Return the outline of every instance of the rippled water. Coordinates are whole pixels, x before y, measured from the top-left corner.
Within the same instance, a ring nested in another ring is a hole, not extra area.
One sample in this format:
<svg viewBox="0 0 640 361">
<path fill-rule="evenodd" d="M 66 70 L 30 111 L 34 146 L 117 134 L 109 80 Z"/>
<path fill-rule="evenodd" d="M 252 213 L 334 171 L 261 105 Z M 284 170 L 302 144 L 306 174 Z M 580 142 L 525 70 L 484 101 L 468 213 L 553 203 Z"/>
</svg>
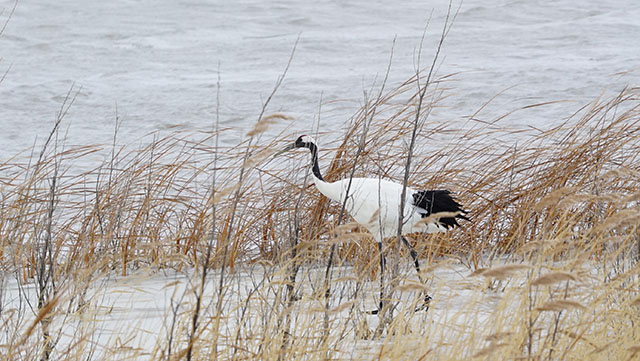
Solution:
<svg viewBox="0 0 640 361">
<path fill-rule="evenodd" d="M 71 85 L 81 89 L 67 117 L 69 144 L 110 143 L 116 111 L 122 120 L 120 143 L 133 144 L 149 141 L 147 133 L 209 129 L 215 116 L 218 69 L 220 78 L 220 113 L 223 124 L 237 128 L 238 138 L 250 128 L 288 59 L 298 34 L 300 39 L 288 76 L 269 109 L 295 116 L 294 129 L 307 132 L 323 97 L 322 129 L 339 129 L 361 104 L 363 91 L 386 70 L 394 37 L 396 42 L 389 84 L 396 85 L 413 75 L 415 52 L 427 20 L 431 17 L 425 45 L 425 64 L 430 61 L 446 12 L 446 1 L 407 1 L 400 5 L 390 1 L 296 1 L 116 0 L 108 2 L 68 0 L 50 1 L 20 1 L 0 40 L 0 74 L 10 69 L 0 87 L 0 154 L 4 159 L 27 148 L 47 134 Z M 595 1 L 465 0 L 443 48 L 439 73 L 460 72 L 452 84 L 454 97 L 435 115 L 445 121 L 459 121 L 505 89 L 480 116 L 489 119 L 524 105 L 557 100 L 570 101 L 515 113 L 505 120 L 511 124 L 555 124 L 604 91 L 614 92 L 640 83 L 640 2 L 633 0 Z M 0 24 L 6 22 L 14 1 L 0 0 Z M 239 139 L 225 139 L 232 144 Z"/>
</svg>

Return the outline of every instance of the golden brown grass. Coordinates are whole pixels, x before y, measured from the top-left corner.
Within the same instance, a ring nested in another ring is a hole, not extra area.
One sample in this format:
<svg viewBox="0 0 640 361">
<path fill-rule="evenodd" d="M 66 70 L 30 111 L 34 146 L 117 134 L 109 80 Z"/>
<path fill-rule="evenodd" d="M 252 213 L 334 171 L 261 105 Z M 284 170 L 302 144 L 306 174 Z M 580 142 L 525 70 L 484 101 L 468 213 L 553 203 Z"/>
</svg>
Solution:
<svg viewBox="0 0 640 361">
<path fill-rule="evenodd" d="M 3 285 L 12 280 L 25 288 L 46 281 L 38 290 L 19 293 L 22 303 L 8 302 L 6 293 L 0 293 L 0 353 L 3 359 L 40 359 L 48 351 L 52 359 L 182 359 L 190 347 L 194 359 L 320 359 L 351 358 L 412 359 L 575 359 L 632 360 L 640 350 L 639 267 L 640 242 L 640 90 L 631 87 L 608 99 L 599 99 L 578 110 L 571 118 L 549 129 L 507 129 L 497 121 L 480 120 L 478 114 L 466 120 L 428 119 L 418 135 L 409 185 L 415 188 L 448 188 L 470 212 L 471 221 L 446 234 L 410 237 L 426 264 L 423 273 L 429 284 L 418 283 L 405 251 L 389 241 L 391 273 L 405 276 L 388 284 L 396 301 L 387 327 L 376 335 L 377 318 L 362 313 L 376 303 L 377 250 L 372 239 L 353 222 L 338 226 L 339 205 L 330 202 L 303 181 L 308 155 L 295 153 L 274 161 L 271 155 L 297 136 L 288 134 L 269 139 L 263 131 L 289 119 L 284 113 L 264 116 L 249 133 L 251 139 L 232 147 L 214 147 L 214 138 L 228 133 L 178 135 L 157 140 L 138 150 L 114 147 L 111 158 L 89 171 L 78 172 L 72 164 L 92 158 L 101 147 L 85 146 L 67 149 L 55 141 L 27 162 L 9 161 L 1 164 L 0 267 Z M 355 165 L 355 175 L 401 180 L 404 151 L 416 110 L 415 78 L 362 107 L 343 136 L 320 134 L 321 160 L 328 181 L 347 177 Z M 99 344 L 101 318 L 107 317 L 97 284 L 108 275 L 122 277 L 141 271 L 176 270 L 191 280 L 173 298 L 161 331 L 153 334 L 153 344 L 137 345 L 139 335 L 124 320 L 122 334 Z M 196 333 L 192 334 L 193 295 L 210 238 L 212 245 L 204 301 Z M 337 246 L 329 309 L 324 306 L 324 266 L 331 243 Z M 446 77 L 434 81 L 427 108 L 436 108 L 445 95 Z M 426 287 L 434 298 L 430 312 L 414 313 L 418 293 Z M 363 124 L 371 121 L 357 164 L 353 162 Z M 42 300 L 41 305 L 26 306 L 26 299 Z M 215 156 L 216 188 L 211 188 Z"/>
</svg>

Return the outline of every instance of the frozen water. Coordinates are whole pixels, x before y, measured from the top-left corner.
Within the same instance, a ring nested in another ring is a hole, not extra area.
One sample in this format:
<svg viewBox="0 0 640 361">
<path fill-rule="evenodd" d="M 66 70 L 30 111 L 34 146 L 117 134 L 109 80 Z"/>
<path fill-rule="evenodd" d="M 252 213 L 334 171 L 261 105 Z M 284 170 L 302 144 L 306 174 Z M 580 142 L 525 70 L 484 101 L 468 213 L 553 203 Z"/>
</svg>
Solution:
<svg viewBox="0 0 640 361">
<path fill-rule="evenodd" d="M 281 111 L 295 117 L 294 129 L 308 130 L 323 97 L 322 130 L 340 129 L 362 101 L 362 93 L 386 71 L 393 40 L 397 36 L 390 82 L 393 86 L 410 77 L 415 68 L 415 53 L 427 20 L 431 17 L 424 48 L 423 65 L 429 65 L 446 14 L 447 2 L 406 1 L 401 5 L 388 1 L 257 1 L 183 0 L 179 1 L 119 0 L 108 2 L 21 0 L 0 39 L 0 75 L 9 70 L 0 87 L 0 159 L 5 159 L 32 146 L 36 137 L 41 140 L 52 126 L 55 116 L 72 84 L 81 89 L 66 119 L 70 125 L 67 144 L 109 143 L 112 135 L 116 110 L 123 122 L 119 136 L 122 145 L 150 141 L 143 137 L 152 132 L 210 129 L 215 116 L 218 69 L 220 77 L 220 112 L 222 124 L 238 128 L 237 139 L 223 140 L 232 145 L 252 126 L 266 97 L 284 68 L 298 34 L 300 39 L 288 76 L 272 104 L 271 111 Z M 506 89 L 480 116 L 487 120 L 525 105 L 564 99 L 570 102 L 517 112 L 506 120 L 511 124 L 554 125 L 605 90 L 615 91 L 640 84 L 640 2 L 633 0 L 595 1 L 467 0 L 463 4 L 443 49 L 439 74 L 460 72 L 451 85 L 455 94 L 447 103 L 448 107 L 433 115 L 442 121 L 458 121 L 478 110 L 479 106 Z M 0 25 L 6 21 L 15 2 L 0 0 Z"/>
<path fill-rule="evenodd" d="M 70 318 L 56 317 L 52 328 L 54 337 L 61 337 L 56 349 L 64 350 L 68 347 L 77 347 L 76 342 L 83 337 L 90 339 L 95 348 L 95 359 L 104 359 L 109 352 L 118 352 L 119 346 L 123 352 L 132 347 L 140 350 L 135 359 L 150 359 L 155 345 L 167 345 L 174 317 L 180 322 L 188 322 L 195 303 L 193 299 L 193 288 L 199 285 L 189 276 L 171 271 L 149 274 L 144 269 L 137 273 L 126 277 L 108 276 L 93 280 L 85 296 L 86 303 L 83 311 L 74 312 Z M 476 278 L 468 278 L 469 271 L 459 263 L 444 262 L 433 270 L 432 294 L 438 301 L 431 305 L 431 313 L 419 312 L 412 316 L 424 326 L 428 319 L 433 330 L 468 328 L 476 322 L 487 320 L 497 304 L 500 297 L 484 291 Z M 243 304 L 250 304 L 249 321 L 259 327 L 262 317 L 270 317 L 268 311 L 263 315 L 258 315 L 258 310 L 277 303 L 273 295 L 279 292 L 279 287 L 270 285 L 279 275 L 270 274 L 266 276 L 259 268 L 241 270 L 227 275 L 226 297 L 223 304 L 224 324 L 221 329 L 221 334 L 233 335 L 241 319 Z M 0 279 L 6 293 L 0 295 L 6 318 L 15 321 L 11 316 L 14 312 L 24 312 L 20 327 L 21 332 L 33 323 L 36 311 L 32 311 L 24 305 L 25 299 L 37 304 L 36 283 L 19 284 L 13 279 Z M 378 316 L 366 315 L 360 307 L 374 307 L 378 290 L 376 281 L 363 284 L 364 299 L 352 300 L 355 284 L 351 281 L 343 282 L 344 278 L 334 277 L 332 309 L 343 303 L 356 301 L 358 317 L 364 318 L 373 330 L 378 323 Z M 312 296 L 313 287 L 319 287 L 324 279 L 324 268 L 312 269 L 302 269 L 298 277 L 299 287 L 296 291 L 302 299 L 295 304 L 294 319 L 301 323 L 312 314 L 323 309 L 320 302 Z M 371 358 L 370 352 L 377 352 L 379 346 L 375 342 L 359 340 L 350 332 L 340 346 L 350 345 L 357 346 L 351 357 L 355 359 Z M 203 297 L 203 317 L 212 317 L 215 310 L 215 300 L 219 274 L 210 274 Z M 417 290 L 407 290 L 395 293 L 395 297 L 400 298 L 399 309 L 410 307 Z M 346 308 L 333 316 L 340 322 L 348 323 L 353 314 Z M 353 278 L 353 269 L 346 267 L 337 267 L 333 273 Z M 182 337 L 180 326 L 175 326 L 175 338 Z M 249 291 L 259 293 L 258 297 L 249 297 Z M 402 268 L 410 274 L 411 265 Z M 465 305 L 473 310 L 464 310 Z M 195 270 L 188 270 L 192 275 Z"/>
</svg>

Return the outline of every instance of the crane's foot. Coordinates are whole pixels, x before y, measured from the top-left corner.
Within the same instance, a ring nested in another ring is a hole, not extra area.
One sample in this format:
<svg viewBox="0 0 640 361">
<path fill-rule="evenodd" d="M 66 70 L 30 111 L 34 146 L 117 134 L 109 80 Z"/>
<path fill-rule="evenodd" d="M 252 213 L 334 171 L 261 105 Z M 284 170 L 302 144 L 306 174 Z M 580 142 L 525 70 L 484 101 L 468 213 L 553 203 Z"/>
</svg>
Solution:
<svg viewBox="0 0 640 361">
<path fill-rule="evenodd" d="M 432 297 L 428 295 L 425 295 L 422 304 L 416 307 L 415 312 L 426 311 L 424 312 L 428 311 Z"/>
<path fill-rule="evenodd" d="M 380 301 L 378 309 L 373 310 L 369 311 L 364 311 L 368 314 L 372 315 L 376 315 L 380 313 L 382 309 L 383 305 L 382 301 L 381 303 Z"/>
<path fill-rule="evenodd" d="M 428 295 L 424 295 L 423 303 L 419 305 L 415 308 L 414 312 L 428 311 L 432 300 L 432 297 Z M 382 308 L 382 303 L 380 303 L 379 308 L 374 310 L 366 311 L 367 314 L 372 315 L 376 315 L 380 313 Z"/>
</svg>

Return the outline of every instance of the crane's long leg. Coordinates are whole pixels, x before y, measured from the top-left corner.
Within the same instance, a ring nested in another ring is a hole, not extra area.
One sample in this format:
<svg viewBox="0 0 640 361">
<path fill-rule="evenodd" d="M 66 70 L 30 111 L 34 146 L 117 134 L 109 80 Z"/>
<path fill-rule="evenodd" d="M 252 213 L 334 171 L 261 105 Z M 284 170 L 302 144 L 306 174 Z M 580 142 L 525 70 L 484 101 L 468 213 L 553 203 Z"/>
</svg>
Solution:
<svg viewBox="0 0 640 361">
<path fill-rule="evenodd" d="M 379 252 L 380 260 L 380 299 L 378 309 L 366 312 L 369 314 L 373 314 L 374 315 L 379 313 L 382 309 L 384 305 L 383 301 L 384 297 L 384 273 L 386 261 L 384 255 L 383 250 L 383 246 L 381 241 L 377 242 Z"/>
<path fill-rule="evenodd" d="M 404 236 L 402 236 L 402 240 L 405 245 L 409 250 L 412 258 L 414 262 L 414 265 L 418 275 L 418 277 L 421 283 L 425 283 L 424 282 L 421 274 L 419 262 L 415 248 L 412 246 Z"/>
<path fill-rule="evenodd" d="M 378 247 L 380 259 L 380 293 L 379 310 L 382 310 L 383 306 L 384 290 L 384 272 L 386 267 L 386 262 L 383 250 L 383 246 L 382 242 L 378 242 Z"/>
<path fill-rule="evenodd" d="M 408 247 L 411 256 L 414 262 L 414 265 L 418 275 L 418 277 L 422 285 L 426 285 L 421 275 L 419 262 L 416 250 L 408 241 L 403 235 L 402 240 L 404 244 Z M 431 298 L 428 294 L 424 293 L 424 301 L 423 305 L 418 307 L 416 310 L 417 311 L 424 309 L 426 310 L 428 309 Z"/>
</svg>

